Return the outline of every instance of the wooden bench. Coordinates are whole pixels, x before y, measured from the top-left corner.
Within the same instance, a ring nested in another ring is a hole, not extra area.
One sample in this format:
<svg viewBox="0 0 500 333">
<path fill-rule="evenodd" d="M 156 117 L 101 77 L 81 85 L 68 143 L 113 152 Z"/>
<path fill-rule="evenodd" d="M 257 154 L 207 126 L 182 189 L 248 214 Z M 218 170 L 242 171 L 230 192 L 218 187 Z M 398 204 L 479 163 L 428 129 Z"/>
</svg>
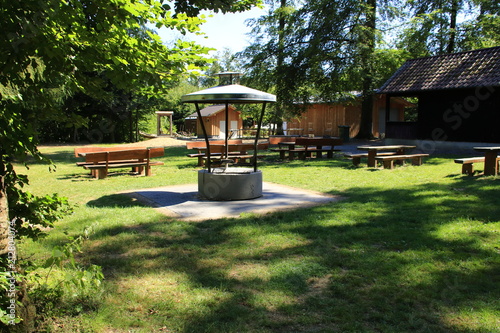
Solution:
<svg viewBox="0 0 500 333">
<path fill-rule="evenodd" d="M 198 166 L 203 166 L 204 164 L 204 159 L 203 159 L 206 155 L 206 153 L 200 150 L 196 153 L 188 153 L 187 156 L 191 158 L 197 158 L 198 160 Z M 206 143 L 203 139 L 203 141 L 192 141 L 186 142 L 186 148 L 189 149 L 204 148 L 206 147 Z M 240 144 L 244 142 L 240 139 L 235 139 L 231 140 L 228 140 L 228 144 Z M 215 144 L 224 144 L 226 140 L 211 140 L 209 141 L 210 145 Z M 212 145 L 211 148 L 211 155 L 215 156 L 219 156 L 222 154 L 219 152 L 212 151 Z"/>
<path fill-rule="evenodd" d="M 286 155 L 289 151 L 290 150 L 288 146 L 285 146 L 281 143 L 286 142 L 294 142 L 298 138 L 294 136 L 280 136 L 278 137 L 269 137 L 269 144 L 273 146 L 278 146 L 275 148 L 271 148 L 270 151 L 274 152 L 278 152 L 280 156 L 280 159 L 283 160 L 286 158 Z"/>
<path fill-rule="evenodd" d="M 366 158 L 368 157 L 368 153 L 347 153 L 343 155 L 345 157 L 352 160 L 354 166 L 359 166 L 359 165 L 361 162 L 361 158 Z M 396 152 L 382 152 L 377 154 L 379 155 L 377 156 L 391 156 L 396 154 Z"/>
<path fill-rule="evenodd" d="M 382 156 L 378 156 L 374 159 L 383 163 L 383 167 L 386 169 L 393 169 L 394 167 L 394 161 L 400 161 L 404 162 L 406 160 L 410 160 L 412 161 L 412 165 L 422 165 L 422 158 L 427 156 L 428 158 L 429 154 L 406 154 L 404 155 L 400 155 Z"/>
<path fill-rule="evenodd" d="M 151 161 L 151 158 L 164 156 L 164 147 L 159 147 L 157 148 L 140 148 L 121 150 L 117 150 L 97 152 L 85 153 L 86 164 L 82 165 L 86 169 L 91 170 L 94 177 L 100 179 L 106 178 L 108 174 L 108 170 L 112 168 L 123 168 L 132 167 L 133 172 L 142 173 L 145 169 L 145 176 L 151 176 L 151 166 L 162 165 L 165 163 L 157 161 Z"/>
<path fill-rule="evenodd" d="M 305 160 L 307 158 L 311 158 L 313 153 L 316 153 L 316 158 L 322 158 L 322 153 L 326 152 L 328 158 L 332 158 L 335 151 L 341 151 L 335 148 L 335 146 L 342 145 L 342 140 L 337 138 L 297 138 L 295 141 L 295 146 L 301 146 L 289 150 L 289 158 L 293 159 L 296 152 L 298 155 L 299 159 Z"/>
<path fill-rule="evenodd" d="M 224 158 L 225 152 L 225 147 L 220 145 L 214 146 L 213 147 L 214 154 L 211 153 L 211 163 L 218 164 L 222 164 L 226 161 L 231 161 L 230 164 L 247 165 L 251 165 L 255 156 L 253 153 L 249 153 L 250 151 L 254 151 L 255 147 L 254 143 L 242 143 L 240 144 L 232 144 L 228 146 L 228 156 Z M 269 143 L 260 143 L 256 146 L 258 151 L 262 150 L 263 151 L 269 149 Z M 257 153 L 257 158 L 261 158 L 265 155 L 258 155 Z M 203 160 L 207 160 L 207 156 L 202 156 Z"/>
<path fill-rule="evenodd" d="M 485 159 L 484 155 L 483 157 L 477 157 L 463 158 L 455 159 L 454 162 L 458 164 L 462 164 L 462 174 L 473 175 L 474 173 L 474 163 L 484 163 Z M 497 163 L 500 163 L 500 157 L 497 157 Z"/>
<path fill-rule="evenodd" d="M 136 147 L 119 147 L 121 146 L 108 147 L 85 146 L 83 146 L 85 147 L 78 147 L 74 149 L 74 153 L 75 157 L 81 157 L 89 153 L 103 152 L 110 151 L 134 150 L 138 148 Z M 83 167 L 84 165 L 95 164 L 92 162 L 80 161 L 75 163 L 77 166 L 81 166 Z M 120 161 L 115 161 L 118 162 Z"/>
</svg>

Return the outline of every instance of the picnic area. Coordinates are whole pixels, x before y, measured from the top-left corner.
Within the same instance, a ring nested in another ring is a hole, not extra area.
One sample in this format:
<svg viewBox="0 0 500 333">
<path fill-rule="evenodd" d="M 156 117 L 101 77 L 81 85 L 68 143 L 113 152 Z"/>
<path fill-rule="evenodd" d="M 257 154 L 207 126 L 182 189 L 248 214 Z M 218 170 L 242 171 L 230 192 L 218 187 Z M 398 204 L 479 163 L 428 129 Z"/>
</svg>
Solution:
<svg viewBox="0 0 500 333">
<path fill-rule="evenodd" d="M 67 197 L 75 211 L 60 220 L 44 240 L 23 242 L 20 248 L 20 256 L 35 261 L 46 261 L 54 247 L 65 245 L 69 236 L 74 238 L 88 231 L 75 260 L 83 266 L 99 265 L 104 277 L 101 285 L 76 289 L 62 299 L 56 297 L 33 300 L 50 304 L 39 325 L 52 332 L 494 332 L 500 331 L 500 220 L 500 177 L 482 175 L 483 165 L 479 160 L 471 177 L 454 160 L 467 157 L 462 152 L 436 153 L 425 156 L 422 163 L 396 164 L 386 169 L 381 161 L 375 168 L 367 165 L 367 151 L 355 151 L 362 155 L 357 163 L 346 157 L 348 145 L 336 145 L 335 150 L 318 158 L 314 154 L 281 159 L 277 144 L 259 151 L 259 167 L 266 183 L 336 198 L 326 202 L 263 212 L 248 211 L 236 216 L 188 220 L 165 214 L 161 208 L 130 194 L 157 188 L 173 188 L 195 183 L 201 160 L 187 156 L 197 151 L 186 147 L 186 141 L 162 137 L 131 144 L 113 145 L 118 151 L 143 150 L 148 147 L 164 147 L 163 152 L 150 160 L 156 162 L 146 175 L 144 162 L 113 168 L 93 167 L 107 170 L 105 177 L 79 164 L 84 158 L 75 156 L 75 149 L 82 146 L 64 145 L 41 146 L 40 150 L 57 164 L 55 171 L 48 173 L 46 164 L 34 163 L 25 171 L 30 180 L 29 190 L 35 194 L 57 193 Z M 47 283 L 56 284 L 65 272 L 55 267 L 52 272 L 35 272 L 48 277 Z M 374 142 L 351 142 L 350 147 L 373 146 Z"/>
</svg>

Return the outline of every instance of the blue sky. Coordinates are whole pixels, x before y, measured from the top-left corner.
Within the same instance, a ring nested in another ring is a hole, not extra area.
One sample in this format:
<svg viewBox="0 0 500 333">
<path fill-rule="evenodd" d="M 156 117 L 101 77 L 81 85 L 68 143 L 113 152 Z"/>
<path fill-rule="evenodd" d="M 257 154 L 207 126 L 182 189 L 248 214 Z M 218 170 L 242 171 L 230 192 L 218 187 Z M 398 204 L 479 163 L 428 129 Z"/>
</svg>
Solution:
<svg viewBox="0 0 500 333">
<path fill-rule="evenodd" d="M 189 34 L 185 36 L 164 28 L 160 29 L 158 32 L 164 42 L 167 43 L 178 38 L 185 40 L 191 40 L 195 41 L 199 44 L 214 48 L 221 52 L 224 48 L 228 48 L 234 53 L 242 50 L 249 45 L 250 40 L 246 33 L 249 33 L 251 29 L 246 26 L 245 20 L 251 18 L 257 18 L 267 13 L 265 9 L 255 8 L 249 11 L 241 13 L 221 14 L 212 14 L 214 17 L 206 17 L 207 22 L 201 26 L 201 31 L 206 32 L 206 37 Z"/>
</svg>

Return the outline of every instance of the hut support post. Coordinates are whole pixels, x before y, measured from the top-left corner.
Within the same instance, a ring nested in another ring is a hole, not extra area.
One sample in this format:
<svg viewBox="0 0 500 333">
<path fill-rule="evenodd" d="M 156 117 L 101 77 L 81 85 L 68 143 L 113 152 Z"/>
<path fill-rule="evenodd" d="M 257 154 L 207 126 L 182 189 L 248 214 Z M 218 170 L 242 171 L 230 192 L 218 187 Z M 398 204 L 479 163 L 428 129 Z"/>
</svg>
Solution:
<svg viewBox="0 0 500 333">
<path fill-rule="evenodd" d="M 229 104 L 227 101 L 225 104 L 225 154 L 224 158 L 228 159 L 229 153 L 228 143 L 229 133 Z"/>
<path fill-rule="evenodd" d="M 258 124 L 257 131 L 254 144 L 254 156 L 253 160 L 254 172 L 257 172 L 257 158 L 258 146 L 258 142 L 262 125 L 264 115 L 265 111 L 266 104 L 264 101 L 262 108 Z"/>
<path fill-rule="evenodd" d="M 198 103 L 195 103 L 196 110 L 198 117 L 199 122 L 200 120 L 201 127 L 205 138 L 206 148 L 206 155 L 205 155 L 207 158 L 206 162 L 207 168 L 208 173 L 211 173 L 211 160 L 210 156 L 211 156 L 210 150 L 210 146 L 208 137 L 207 133 L 201 114 L 200 108 Z"/>
</svg>

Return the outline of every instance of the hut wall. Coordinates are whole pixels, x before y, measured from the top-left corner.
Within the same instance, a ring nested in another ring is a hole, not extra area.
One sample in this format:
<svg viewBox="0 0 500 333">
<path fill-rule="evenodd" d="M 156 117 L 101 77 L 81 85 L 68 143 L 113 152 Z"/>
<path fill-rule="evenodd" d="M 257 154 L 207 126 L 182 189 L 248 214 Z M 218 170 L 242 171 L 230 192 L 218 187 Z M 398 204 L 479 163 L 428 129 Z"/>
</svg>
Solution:
<svg viewBox="0 0 500 333">
<path fill-rule="evenodd" d="M 290 129 L 288 134 L 314 135 L 317 136 L 339 136 L 339 126 L 350 126 L 350 137 L 355 137 L 359 132 L 361 117 L 361 103 L 358 101 L 342 104 L 314 104 L 308 107 L 306 111 L 299 117 L 288 121 L 287 128 Z M 373 134 L 379 137 L 380 119 L 380 114 L 381 110 L 385 115 L 385 95 L 375 97 L 373 109 Z M 394 98 L 391 102 L 391 120 L 396 121 L 404 121 L 404 110 L 405 106 L 410 104 Z M 385 122 L 385 116 L 382 120 Z"/>
<path fill-rule="evenodd" d="M 418 127 L 418 139 L 428 139 L 436 141 L 493 142 L 500 142 L 500 132 L 497 127 L 500 122 L 500 91 L 499 87 L 483 87 L 476 89 L 467 89 L 444 91 L 437 91 L 419 94 Z"/>
<path fill-rule="evenodd" d="M 220 133 L 221 133 L 220 122 L 225 120 L 225 111 L 221 111 L 216 113 L 211 115 L 203 118 L 208 137 L 219 137 Z M 240 112 L 235 110 L 234 108 L 230 108 L 229 113 L 229 123 L 231 124 L 232 121 L 237 121 L 238 129 L 243 129 L 243 124 L 242 120 L 240 116 Z M 203 132 L 201 127 L 198 122 L 197 131 L 197 136 L 203 136 Z M 226 129 L 222 129 L 223 132 Z"/>
<path fill-rule="evenodd" d="M 372 132 L 375 137 L 380 137 L 382 134 L 387 135 L 387 130 L 386 103 L 386 94 L 383 95 L 376 95 L 374 102 L 373 113 L 372 112 L 373 121 Z M 404 115 L 405 107 L 411 105 L 410 103 L 405 101 L 400 98 L 392 98 L 390 102 L 390 109 L 389 122 L 404 122 Z"/>
<path fill-rule="evenodd" d="M 287 128 L 291 130 L 289 134 L 311 135 L 320 136 L 326 135 L 333 136 L 338 136 L 339 134 L 338 125 L 344 125 L 345 119 L 345 107 L 341 105 L 319 104 L 313 104 L 299 117 L 288 121 Z"/>
<path fill-rule="evenodd" d="M 195 133 L 197 130 L 197 119 L 185 119 L 184 122 L 185 131 L 191 133 Z"/>
</svg>

